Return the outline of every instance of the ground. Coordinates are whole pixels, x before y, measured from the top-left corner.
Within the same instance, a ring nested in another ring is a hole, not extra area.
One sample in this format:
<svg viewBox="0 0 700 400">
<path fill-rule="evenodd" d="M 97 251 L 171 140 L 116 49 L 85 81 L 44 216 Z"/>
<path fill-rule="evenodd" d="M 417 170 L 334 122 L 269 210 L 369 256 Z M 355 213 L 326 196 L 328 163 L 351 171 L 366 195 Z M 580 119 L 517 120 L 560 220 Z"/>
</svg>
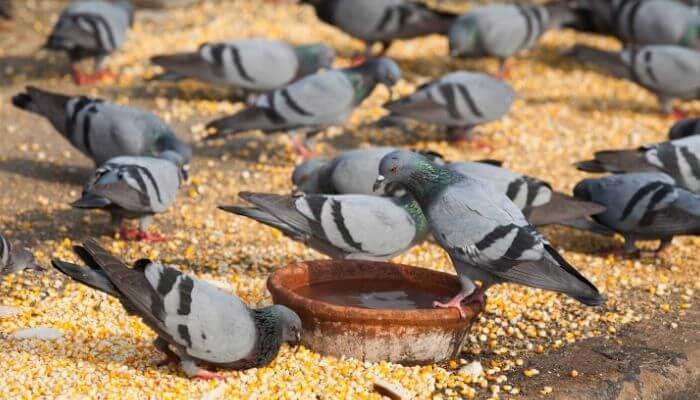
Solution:
<svg viewBox="0 0 700 400">
<path fill-rule="evenodd" d="M 361 43 L 317 21 L 310 9 L 286 2 L 206 1 L 190 10 L 140 11 L 126 47 L 107 62 L 110 69 L 121 72 L 120 81 L 92 87 L 73 86 L 66 58 L 40 49 L 64 1 L 29 1 L 19 7 L 15 21 L 2 26 L 0 64 L 0 229 L 9 239 L 35 250 L 43 266 L 53 257 L 72 259 L 71 245 L 93 235 L 127 260 L 154 257 L 203 278 L 213 280 L 254 306 L 270 304 L 264 282 L 269 272 L 295 261 L 323 257 L 317 253 L 251 221 L 218 211 L 216 205 L 238 203 L 237 192 L 247 190 L 287 193 L 291 190 L 289 176 L 297 159 L 287 136 L 252 133 L 235 138 L 200 143 L 205 122 L 241 108 L 226 91 L 190 82 L 175 85 L 146 82 L 157 70 L 148 63 L 149 55 L 195 49 L 204 41 L 257 36 L 283 38 L 294 43 L 325 41 L 339 50 L 341 66 L 363 49 Z M 402 385 L 418 398 L 463 397 L 660 398 L 698 398 L 698 304 L 700 261 L 696 258 L 700 238 L 677 238 L 671 248 L 660 258 L 629 259 L 595 254 L 600 250 L 623 242 L 554 226 L 543 231 L 557 249 L 608 297 L 605 306 L 591 309 L 557 294 L 508 285 L 491 288 L 486 312 L 476 321 L 460 358 L 442 366 L 406 367 L 385 363 L 374 364 L 324 357 L 305 349 L 293 354 L 286 346 L 271 366 L 242 372 L 225 371 L 226 382 L 192 382 L 177 368 L 154 367 L 160 356 L 152 346 L 153 332 L 123 311 L 118 302 L 68 281 L 55 272 L 9 276 L 0 283 L 0 304 L 20 308 L 20 314 L 0 318 L 0 398 L 91 397 L 324 398 L 380 397 L 371 387 L 376 378 Z M 329 129 L 320 136 L 317 150 L 326 155 L 357 146 L 392 145 L 436 150 L 452 160 L 489 158 L 503 160 L 506 167 L 550 181 L 555 189 L 567 192 L 585 175 L 572 167 L 572 162 L 589 157 L 597 149 L 633 147 L 662 140 L 673 120 L 659 113 L 656 99 L 643 89 L 563 59 L 559 52 L 576 42 L 617 49 L 615 40 L 561 31 L 546 33 L 538 47 L 513 59 L 509 80 L 519 96 L 511 112 L 500 121 L 477 128 L 477 135 L 493 143 L 493 149 L 474 150 L 469 146 L 446 143 L 444 133 L 434 127 L 418 125 L 413 136 L 396 131 L 371 129 L 363 126 L 379 117 L 389 92 L 380 87 L 360 106 L 345 128 Z M 28 84 L 60 92 L 88 94 L 152 110 L 174 126 L 179 135 L 196 144 L 191 181 L 168 212 L 155 218 L 154 227 L 171 238 L 167 243 L 151 245 L 114 239 L 106 215 L 72 210 L 68 204 L 77 198 L 94 165 L 62 139 L 45 120 L 12 107 L 10 98 Z M 495 74 L 496 60 L 458 61 L 448 59 L 446 38 L 436 36 L 394 43 L 388 54 L 400 64 L 404 75 L 395 92 L 406 95 L 423 82 L 459 68 Z M 428 242 L 397 258 L 397 262 L 449 271 L 454 271 L 442 249 Z M 56 328 L 65 334 L 56 341 L 17 340 L 7 337 L 18 329 L 39 326 Z M 459 368 L 473 361 L 481 362 L 486 374 L 474 379 Z M 679 106 L 691 115 L 700 112 L 700 102 L 686 102 Z M 456 11 L 465 9 L 458 1 L 441 4 Z"/>
</svg>

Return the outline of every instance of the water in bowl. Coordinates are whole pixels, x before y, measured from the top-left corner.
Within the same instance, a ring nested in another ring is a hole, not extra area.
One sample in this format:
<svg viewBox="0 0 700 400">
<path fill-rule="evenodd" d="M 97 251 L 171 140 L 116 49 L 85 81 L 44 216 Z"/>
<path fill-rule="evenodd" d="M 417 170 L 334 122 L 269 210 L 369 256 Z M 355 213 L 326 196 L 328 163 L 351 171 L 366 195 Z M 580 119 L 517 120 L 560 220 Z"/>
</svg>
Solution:
<svg viewBox="0 0 700 400">
<path fill-rule="evenodd" d="M 294 290 L 301 296 L 337 305 L 374 309 L 400 309 L 404 310 L 415 309 L 425 309 L 433 307 L 433 302 L 440 297 L 447 297 L 438 295 L 407 281 L 387 280 L 343 280 L 317 283 Z"/>
</svg>

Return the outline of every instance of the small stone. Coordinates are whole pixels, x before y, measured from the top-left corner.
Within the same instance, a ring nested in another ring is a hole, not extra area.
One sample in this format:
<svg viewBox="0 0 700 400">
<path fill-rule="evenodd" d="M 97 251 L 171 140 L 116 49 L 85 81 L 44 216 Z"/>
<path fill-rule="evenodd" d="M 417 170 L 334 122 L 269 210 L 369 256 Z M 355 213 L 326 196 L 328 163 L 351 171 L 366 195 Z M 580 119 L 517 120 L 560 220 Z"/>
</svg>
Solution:
<svg viewBox="0 0 700 400">
<path fill-rule="evenodd" d="M 471 377 L 472 381 L 476 380 L 480 376 L 484 375 L 484 371 L 483 367 L 479 361 L 474 361 L 460 368 L 459 373 L 463 375 L 467 375 Z"/>
<path fill-rule="evenodd" d="M 0 306 L 0 317 L 7 317 L 15 315 L 21 313 L 21 309 L 17 308 L 18 307 L 6 306 Z"/>
<path fill-rule="evenodd" d="M 19 330 L 14 332 L 11 336 L 11 338 L 18 339 L 32 339 L 49 340 L 53 340 L 61 338 L 64 334 L 60 331 L 54 328 L 46 327 L 35 327 L 33 328 L 28 328 Z"/>
</svg>

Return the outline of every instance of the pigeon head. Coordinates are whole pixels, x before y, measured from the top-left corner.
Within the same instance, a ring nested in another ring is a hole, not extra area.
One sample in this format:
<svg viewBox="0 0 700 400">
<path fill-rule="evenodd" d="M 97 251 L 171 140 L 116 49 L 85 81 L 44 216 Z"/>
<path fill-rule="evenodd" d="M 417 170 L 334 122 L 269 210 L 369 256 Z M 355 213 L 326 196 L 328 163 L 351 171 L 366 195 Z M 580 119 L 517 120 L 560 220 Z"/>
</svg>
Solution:
<svg viewBox="0 0 700 400">
<path fill-rule="evenodd" d="M 480 46 L 478 35 L 478 26 L 476 18 L 468 17 L 467 18 L 458 20 L 457 22 L 453 24 L 448 33 L 448 37 L 450 54 L 453 58 L 461 55 L 467 56 L 474 55 L 478 55 L 478 51 Z"/>
<path fill-rule="evenodd" d="M 376 59 L 371 60 L 366 63 L 373 71 L 376 80 L 389 88 L 393 87 L 401 78 L 401 71 L 397 64 L 391 59 L 385 57 L 381 57 Z"/>
<path fill-rule="evenodd" d="M 575 187 L 573 191 L 574 197 L 583 200 L 588 201 L 592 201 L 591 191 L 591 187 L 594 182 L 594 179 L 584 179 L 578 183 Z"/>
<path fill-rule="evenodd" d="M 168 128 L 160 132 L 156 133 L 157 137 L 154 147 L 155 147 L 155 154 L 161 154 L 168 150 L 176 152 L 181 156 L 182 162 L 183 164 L 187 164 L 191 161 L 192 155 L 192 150 L 189 145 L 181 140 Z"/>
<path fill-rule="evenodd" d="M 396 150 L 384 156 L 379 165 L 379 174 L 373 186 L 374 191 L 379 189 L 382 185 L 399 184 L 404 186 L 419 200 L 424 199 L 424 195 L 439 185 L 448 178 L 455 174 L 445 168 L 440 167 L 436 165 L 427 157 L 423 155 L 412 151 L 404 150 Z"/>
<path fill-rule="evenodd" d="M 295 187 L 295 192 L 299 190 L 305 193 L 320 193 L 320 181 L 319 183 L 321 168 L 327 164 L 328 160 L 324 158 L 313 158 L 298 165 L 294 170 L 292 176 L 292 182 Z"/>
<path fill-rule="evenodd" d="M 0 268 L 0 276 L 2 275 L 14 273 L 24 270 L 43 270 L 35 261 L 35 259 L 32 253 L 25 249 L 19 248 L 21 249 L 15 249 L 11 251 L 10 258 L 6 265 Z"/>
<path fill-rule="evenodd" d="M 285 306 L 281 305 L 274 305 L 270 308 L 277 317 L 281 325 L 282 331 L 281 330 L 282 340 L 296 346 L 300 343 L 302 324 L 300 317 L 292 310 Z"/>
<path fill-rule="evenodd" d="M 696 24 L 689 24 L 680 41 L 679 40 L 679 45 L 680 45 L 698 50 L 700 50 L 700 25 Z"/>
<path fill-rule="evenodd" d="M 186 183 L 189 179 L 189 166 L 186 162 L 185 158 L 179 153 L 173 150 L 166 150 L 159 155 L 159 158 L 170 161 L 174 164 L 179 167 L 180 173 L 180 179 Z"/>
<path fill-rule="evenodd" d="M 320 69 L 324 69 L 331 68 L 336 56 L 335 50 L 327 45 L 321 43 L 311 44 L 298 46 L 294 49 L 300 62 L 298 76 L 305 76 L 316 72 Z"/>
</svg>

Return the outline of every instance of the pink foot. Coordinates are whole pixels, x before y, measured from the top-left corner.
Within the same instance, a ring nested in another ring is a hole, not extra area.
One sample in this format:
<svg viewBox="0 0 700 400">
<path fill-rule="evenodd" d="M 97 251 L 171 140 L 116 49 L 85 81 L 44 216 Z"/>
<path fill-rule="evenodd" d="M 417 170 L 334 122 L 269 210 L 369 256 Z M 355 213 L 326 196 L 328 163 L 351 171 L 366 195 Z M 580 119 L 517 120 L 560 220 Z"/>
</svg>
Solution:
<svg viewBox="0 0 700 400">
<path fill-rule="evenodd" d="M 119 233 L 121 238 L 124 240 L 135 241 L 143 241 L 147 243 L 157 243 L 162 242 L 166 240 L 165 236 L 162 235 L 156 232 L 145 232 L 138 229 L 131 229 L 121 228 Z"/>
<path fill-rule="evenodd" d="M 92 74 L 88 74 L 81 72 L 75 65 L 73 68 L 73 76 L 74 82 L 78 85 L 88 85 L 107 80 L 108 81 L 112 81 L 117 79 L 118 75 L 113 72 L 108 70 L 104 70 L 96 72 Z"/>
<path fill-rule="evenodd" d="M 351 59 L 350 62 L 349 67 L 352 67 L 360 65 L 366 62 L 367 58 L 364 56 L 358 56 L 356 57 Z"/>
<path fill-rule="evenodd" d="M 448 138 L 449 142 L 461 145 L 462 144 L 468 144 L 475 150 L 479 150 L 486 149 L 493 150 L 494 147 L 492 143 L 487 140 L 480 138 L 469 138 L 462 135 L 458 135 L 460 136 L 456 136 Z"/>
<path fill-rule="evenodd" d="M 315 157 L 317 155 L 305 145 L 299 137 L 297 134 L 293 139 L 293 144 L 297 152 L 302 156 L 304 160 L 308 160 Z"/>
<path fill-rule="evenodd" d="M 461 318 L 465 318 L 465 313 L 461 305 L 462 300 L 467 296 L 460 293 L 456 296 L 451 299 L 446 303 L 442 303 L 438 301 L 433 301 L 433 306 L 437 308 L 453 308 L 457 309 Z"/>
<path fill-rule="evenodd" d="M 688 118 L 689 117 L 688 113 L 685 112 L 680 110 L 675 109 L 672 113 L 671 115 L 674 120 L 677 121 Z"/>
<path fill-rule="evenodd" d="M 193 378 L 199 380 L 222 380 L 222 381 L 226 379 L 223 375 L 209 371 L 201 369 L 199 371 Z"/>
</svg>

